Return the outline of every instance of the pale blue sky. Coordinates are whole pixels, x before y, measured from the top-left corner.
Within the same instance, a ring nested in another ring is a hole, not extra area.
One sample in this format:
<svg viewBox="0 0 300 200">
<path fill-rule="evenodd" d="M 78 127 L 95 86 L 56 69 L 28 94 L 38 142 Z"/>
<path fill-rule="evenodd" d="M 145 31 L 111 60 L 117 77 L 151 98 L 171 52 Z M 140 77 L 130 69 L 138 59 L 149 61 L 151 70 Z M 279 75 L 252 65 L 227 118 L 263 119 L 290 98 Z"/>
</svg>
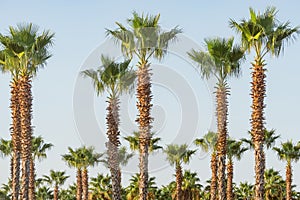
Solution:
<svg viewBox="0 0 300 200">
<path fill-rule="evenodd" d="M 184 1 L 178 2 L 166 0 L 140 1 L 127 0 L 121 1 L 44 1 L 31 0 L 15 3 L 7 1 L 2 2 L 0 16 L 0 32 L 6 34 L 9 26 L 22 22 L 32 22 L 39 25 L 41 29 L 49 29 L 55 32 L 55 44 L 51 51 L 53 55 L 45 69 L 41 69 L 33 83 L 33 92 L 34 98 L 33 107 L 35 134 L 42 135 L 46 141 L 53 143 L 55 147 L 48 153 L 48 159 L 38 164 L 38 174 L 44 174 L 53 168 L 58 170 L 67 169 L 69 174 L 73 175 L 75 170 L 69 170 L 61 159 L 60 155 L 66 153 L 68 145 L 75 148 L 83 143 L 90 143 L 83 139 L 87 134 L 98 135 L 98 131 L 86 129 L 86 133 L 79 131 L 76 116 L 78 112 L 74 112 L 74 94 L 78 87 L 78 73 L 87 66 L 83 66 L 87 59 L 95 49 L 100 47 L 105 52 L 101 45 L 106 41 L 105 28 L 115 28 L 115 21 L 126 23 L 126 19 L 131 16 L 132 11 L 155 14 L 160 13 L 161 17 L 160 24 L 166 29 L 179 25 L 183 30 L 184 36 L 194 43 L 202 46 L 204 38 L 218 36 L 223 37 L 236 36 L 228 26 L 229 17 L 238 20 L 244 17 L 248 18 L 248 7 L 263 10 L 271 4 L 279 9 L 278 18 L 283 21 L 289 20 L 294 25 L 300 25 L 299 2 L 295 0 L 287 2 L 283 1 L 240 1 L 236 0 L 222 1 Z M 192 138 L 200 136 L 213 126 L 211 120 L 213 113 L 212 98 L 207 87 L 207 83 L 201 80 L 189 61 L 184 59 L 181 53 L 176 56 L 169 54 L 160 64 L 168 69 L 172 68 L 182 77 L 192 90 L 180 96 L 178 88 L 185 90 L 183 85 L 174 86 L 171 76 L 166 77 L 167 82 L 162 84 L 162 77 L 154 77 L 154 114 L 158 115 L 155 125 L 165 143 L 171 143 L 181 132 L 174 136 L 173 132 L 178 130 L 183 120 L 181 114 L 185 112 L 183 102 L 191 98 L 190 102 L 196 102 L 195 112 L 191 113 L 191 120 L 197 127 L 195 133 L 185 133 Z M 283 142 L 290 138 L 296 141 L 300 140 L 299 116 L 300 108 L 297 104 L 300 100 L 298 85 L 300 71 L 298 67 L 300 47 L 299 40 L 285 49 L 284 55 L 277 58 L 266 57 L 268 66 L 267 78 L 266 119 L 266 128 L 275 128 L 280 135 Z M 254 58 L 250 54 L 243 66 L 243 76 L 239 79 L 230 80 L 231 91 L 229 113 L 229 134 L 236 138 L 247 137 L 247 131 L 250 127 L 249 121 L 250 115 L 250 61 Z M 9 107 L 9 75 L 3 75 L 0 84 L 0 130 L 4 139 L 9 137 L 10 112 Z M 242 161 L 236 164 L 235 182 L 248 180 L 253 183 L 253 152 L 248 152 Z M 95 119 L 100 127 L 99 132 L 104 132 L 105 110 L 105 97 L 95 98 L 94 105 L 78 105 L 83 109 L 78 111 L 84 113 L 85 106 L 94 109 Z M 209 177 L 209 157 L 199 159 L 195 157 L 187 168 L 198 172 L 202 183 Z M 160 164 L 155 157 L 161 159 L 160 155 L 155 155 L 152 175 L 157 177 L 158 184 L 165 184 L 171 180 L 173 172 L 172 168 L 159 169 Z M 268 152 L 267 167 L 276 167 L 284 177 L 284 163 L 278 160 L 274 153 Z M 133 121 L 136 113 L 134 95 L 128 98 L 128 110 L 122 111 L 122 116 L 128 115 L 126 120 Z M 0 183 L 5 182 L 9 172 L 9 159 L 1 159 L 0 164 Z M 294 164 L 294 171 L 295 175 L 294 182 L 300 184 L 300 169 L 299 164 Z M 97 143 L 99 149 L 104 149 L 104 141 L 96 138 L 93 142 Z M 129 164 L 131 173 L 136 171 L 136 160 Z M 133 130 L 133 126 L 122 124 L 124 132 Z M 105 171 L 101 164 L 97 169 L 93 169 L 93 174 Z M 129 174 L 122 179 L 126 184 Z M 89 82 L 87 82 L 87 90 L 91 91 Z M 200 116 L 195 120 L 192 114 Z M 158 64 L 157 60 L 151 63 Z"/>
</svg>

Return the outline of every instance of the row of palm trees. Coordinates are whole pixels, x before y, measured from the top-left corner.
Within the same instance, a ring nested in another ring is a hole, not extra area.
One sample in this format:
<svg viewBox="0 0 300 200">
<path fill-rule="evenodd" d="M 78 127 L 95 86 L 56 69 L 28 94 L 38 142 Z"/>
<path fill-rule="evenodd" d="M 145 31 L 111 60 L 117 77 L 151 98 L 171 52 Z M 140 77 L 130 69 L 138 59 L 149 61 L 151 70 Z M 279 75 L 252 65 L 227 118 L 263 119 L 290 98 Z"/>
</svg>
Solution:
<svg viewBox="0 0 300 200">
<path fill-rule="evenodd" d="M 107 152 L 102 154 L 96 153 L 92 147 L 83 147 L 76 149 L 68 148 L 68 153 L 61 156 L 68 166 L 77 169 L 77 180 L 75 185 L 71 185 L 69 189 L 59 189 L 69 177 L 65 173 L 65 171 L 58 171 L 50 170 L 50 175 L 45 175 L 35 180 L 36 192 L 36 199 L 113 199 L 113 193 L 110 176 L 104 176 L 100 174 L 96 177 L 88 181 L 88 172 L 87 168 L 101 162 L 109 169 L 108 159 L 101 159 Z M 216 183 L 215 174 L 218 172 L 212 172 L 212 177 L 208 183 L 207 187 L 202 188 L 197 174 L 189 171 L 182 168 L 182 163 L 188 163 L 197 150 L 190 150 L 187 145 L 168 145 L 164 150 L 167 159 L 170 163 L 170 165 L 175 167 L 175 180 L 168 185 L 160 188 L 156 186 L 154 177 L 149 178 L 148 195 L 148 199 L 210 199 L 211 187 Z M 292 189 L 292 175 L 291 162 L 300 160 L 300 143 L 295 145 L 290 141 L 283 143 L 280 148 L 274 147 L 275 141 L 280 135 L 275 135 L 274 130 L 269 131 L 265 130 L 266 146 L 273 149 L 277 154 L 279 158 L 287 162 L 286 181 L 280 176 L 278 172 L 271 169 L 265 171 L 264 176 L 266 190 L 265 195 L 266 199 L 283 199 L 284 195 L 288 199 L 294 199 L 299 197 L 299 193 Z M 228 158 L 227 165 L 227 188 L 226 192 L 227 198 L 236 199 L 253 199 L 253 188 L 248 184 L 242 182 L 238 188 L 233 182 L 233 158 L 240 160 L 244 152 L 254 147 L 252 141 L 244 138 L 238 141 L 231 139 L 228 140 L 226 150 Z M 217 149 L 217 133 L 209 132 L 200 139 L 196 139 L 194 143 L 204 151 L 209 151 L 210 148 Z M 33 149 L 32 156 L 36 155 L 40 160 L 47 157 L 46 152 L 54 145 L 45 142 L 40 136 L 33 139 Z M 138 196 L 138 185 L 139 177 L 137 173 L 130 180 L 129 186 L 125 188 L 121 188 L 121 199 L 136 199 Z M 0 150 L 3 156 L 11 156 L 12 150 L 11 140 L 7 140 L 1 139 Z M 122 165 L 126 165 L 133 154 L 127 152 L 125 147 L 121 147 L 119 153 L 120 157 L 118 159 Z M 3 185 L 2 189 L 1 198 L 11 198 L 11 182 Z M 135 145 L 139 138 L 137 134 L 131 137 L 130 144 L 132 151 L 136 150 Z M 154 138 L 152 142 L 152 149 L 160 150 L 163 149 L 158 143 L 160 138 Z M 242 191 L 246 188 L 241 187 L 246 184 L 247 193 Z M 212 155 L 216 154 L 215 151 L 211 151 Z M 52 186 L 51 190 L 47 185 Z M 216 169 L 217 161 L 216 166 L 211 168 Z"/>
<path fill-rule="evenodd" d="M 264 133 L 264 110 L 265 106 L 264 101 L 266 87 L 265 80 L 265 55 L 270 54 L 276 56 L 280 55 L 286 43 L 295 37 L 299 31 L 298 27 L 291 27 L 289 22 L 281 23 L 276 18 L 277 10 L 273 7 L 269 7 L 262 13 L 257 13 L 250 7 L 250 18 L 238 22 L 230 18 L 230 27 L 237 31 L 241 36 L 241 45 L 234 45 L 234 38 L 219 38 L 205 39 L 205 51 L 192 49 L 188 54 L 190 58 L 198 64 L 203 78 L 213 77 L 217 80 L 215 93 L 216 95 L 217 131 L 216 146 L 213 147 L 212 164 L 213 176 L 210 191 L 210 199 L 232 199 L 232 194 L 226 194 L 226 187 L 229 192 L 231 186 L 226 186 L 226 169 L 227 143 L 232 144 L 228 138 L 227 124 L 229 87 L 227 78 L 240 75 L 240 67 L 245 58 L 245 52 L 254 51 L 255 57 L 252 67 L 251 97 L 252 97 L 251 133 L 255 159 L 255 199 L 260 200 L 264 199 L 264 178 L 265 166 L 264 143 L 265 138 Z M 151 116 L 152 101 L 151 82 L 151 58 L 161 60 L 166 53 L 169 43 L 173 42 L 182 31 L 177 26 L 169 31 L 163 31 L 159 23 L 160 15 L 143 15 L 133 12 L 133 16 L 127 20 L 128 27 L 117 22 L 116 30 L 107 29 L 107 35 L 115 39 L 127 59 L 123 62 L 117 64 L 112 58 L 102 55 L 101 59 L 103 66 L 95 70 L 91 69 L 83 71 L 82 75 L 91 79 L 97 94 L 108 93 L 108 102 L 106 119 L 108 140 L 106 144 L 107 150 L 107 161 L 111 174 L 113 199 L 121 199 L 121 174 L 119 158 L 120 135 L 119 126 L 120 122 L 119 109 L 120 95 L 134 88 L 135 78 L 137 83 L 136 92 L 138 115 L 136 120 L 138 124 L 139 176 L 139 200 L 146 200 L 148 196 L 149 181 L 148 168 L 148 159 L 152 138 L 151 130 L 153 118 Z M 13 152 L 11 161 L 12 199 L 35 199 L 34 177 L 35 172 L 32 151 L 32 128 L 31 121 L 32 104 L 31 83 L 39 68 L 46 64 L 47 59 L 51 57 L 47 48 L 52 45 L 54 35 L 49 30 L 38 34 L 38 28 L 31 24 L 24 24 L 16 27 L 10 27 L 8 35 L 0 35 L 0 41 L 2 45 L 0 53 L 0 64 L 2 71 L 11 73 L 12 78 L 11 85 L 11 106 L 12 122 L 11 131 Z M 64 158 L 69 164 L 77 169 L 77 199 L 88 199 L 88 193 L 87 186 L 88 176 L 87 168 L 92 162 L 96 163 L 100 155 L 92 156 L 86 159 L 84 164 L 78 164 L 77 160 L 84 159 L 73 155 L 83 155 L 83 152 L 93 152 L 93 150 L 84 147 L 76 150 L 69 149 L 70 153 Z M 195 152 L 186 145 L 170 144 L 165 150 L 168 156 L 170 163 L 176 167 L 177 188 L 176 199 L 183 199 L 181 191 L 182 175 L 181 162 L 188 162 L 188 157 Z M 134 71 L 130 64 L 134 56 L 138 61 L 136 65 L 138 70 Z M 227 163 L 227 177 L 231 176 L 232 163 Z M 196 143 L 201 144 L 201 139 Z"/>
</svg>

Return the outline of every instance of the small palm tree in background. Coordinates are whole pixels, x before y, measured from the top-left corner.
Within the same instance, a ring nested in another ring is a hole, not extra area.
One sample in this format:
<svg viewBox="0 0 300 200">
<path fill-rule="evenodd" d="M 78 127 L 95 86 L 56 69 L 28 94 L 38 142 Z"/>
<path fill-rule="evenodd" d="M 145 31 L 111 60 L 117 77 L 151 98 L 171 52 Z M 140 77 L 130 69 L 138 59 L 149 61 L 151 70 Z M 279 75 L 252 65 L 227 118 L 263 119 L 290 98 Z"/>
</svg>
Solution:
<svg viewBox="0 0 300 200">
<path fill-rule="evenodd" d="M 63 171 L 58 171 L 50 170 L 50 174 L 49 176 L 45 175 L 43 177 L 44 181 L 45 181 L 52 186 L 54 186 L 53 193 L 53 200 L 58 200 L 59 194 L 59 187 L 62 186 L 69 177 L 64 174 L 67 172 Z"/>
<path fill-rule="evenodd" d="M 68 149 L 69 153 L 67 154 L 62 155 L 62 159 L 66 162 L 69 167 L 74 168 L 77 170 L 76 181 L 76 200 L 82 200 L 82 170 L 83 164 L 78 150 L 74 150 L 70 147 L 68 147 Z"/>
<path fill-rule="evenodd" d="M 101 59 L 103 66 L 96 70 L 90 69 L 82 72 L 83 76 L 91 78 L 95 89 L 98 95 L 107 92 L 108 94 L 108 102 L 106 122 L 107 126 L 107 136 L 109 140 L 107 144 L 108 161 L 109 167 L 111 173 L 113 190 L 114 199 L 121 200 L 121 180 L 119 167 L 118 154 L 118 148 L 120 144 L 119 135 L 120 135 L 119 126 L 120 121 L 119 118 L 119 111 L 120 95 L 123 93 L 128 91 L 132 86 L 135 79 L 135 72 L 131 69 L 130 64 L 131 60 L 127 60 L 121 63 L 116 63 L 111 59 L 107 57 L 101 56 Z"/>
<path fill-rule="evenodd" d="M 275 144 L 277 139 L 281 137 L 280 136 L 279 133 L 277 136 L 276 131 L 275 129 L 269 129 L 271 130 L 264 129 L 264 147 L 268 148 L 266 149 L 271 149 L 273 148 Z M 244 138 L 242 138 L 241 141 L 246 142 L 244 143 L 248 144 L 250 149 L 254 149 L 254 145 L 252 140 L 251 139 L 250 137 L 250 139 Z M 248 131 L 248 133 L 250 136 L 251 137 L 251 131 Z"/>
<path fill-rule="evenodd" d="M 251 184 L 247 182 L 242 182 L 238 185 L 240 186 L 235 186 L 234 189 L 235 199 L 242 200 L 254 200 L 254 186 Z"/>
<path fill-rule="evenodd" d="M 285 182 L 282 177 L 279 173 L 279 171 L 277 171 L 272 168 L 268 169 L 266 169 L 264 174 L 265 186 L 265 196 L 266 200 L 271 200 L 284 199 L 285 187 Z"/>
<path fill-rule="evenodd" d="M 178 200 L 182 200 L 182 184 L 183 180 L 182 167 L 182 163 L 189 163 L 191 156 L 197 151 L 195 150 L 189 150 L 187 145 L 185 144 L 181 145 L 173 144 L 169 144 L 171 145 L 167 145 L 166 149 L 164 149 L 164 153 L 165 153 L 170 164 L 170 165 L 175 166 L 176 176 L 176 199 Z"/>
<path fill-rule="evenodd" d="M 227 132 L 228 98 L 229 93 L 228 78 L 233 76 L 238 77 L 240 73 L 240 65 L 244 57 L 244 53 L 243 49 L 239 46 L 234 44 L 234 38 L 224 39 L 226 38 L 216 38 L 212 39 L 205 39 L 205 46 L 208 51 L 201 51 L 191 50 L 188 54 L 191 59 L 199 64 L 200 69 L 202 77 L 209 79 L 209 78 L 213 77 L 217 79 L 216 88 L 216 106 L 217 104 L 216 112 L 217 116 L 218 138 L 217 146 L 218 174 L 218 199 L 222 200 L 226 199 L 226 179 L 225 175 L 226 161 L 226 144 Z"/>
<path fill-rule="evenodd" d="M 227 200 L 232 200 L 234 199 L 233 190 L 233 168 L 234 164 L 233 162 L 233 158 L 235 158 L 238 160 L 240 160 L 244 152 L 248 150 L 248 148 L 243 147 L 243 142 L 241 141 L 237 141 L 233 139 L 229 139 L 227 142 L 227 150 L 226 152 L 228 157 L 227 168 Z"/>
<path fill-rule="evenodd" d="M 149 15 L 140 15 L 133 11 L 133 17 L 127 20 L 130 28 L 127 28 L 120 23 L 116 22 L 118 28 L 115 30 L 107 30 L 108 35 L 112 36 L 116 41 L 121 43 L 121 51 L 127 56 L 131 58 L 135 55 L 139 60 L 137 65 L 138 69 L 137 74 L 137 100 L 138 98 L 137 106 L 139 114 L 136 120 L 139 126 L 139 133 L 140 140 L 139 144 L 140 158 L 140 173 L 139 200 L 147 200 L 148 162 L 148 148 L 151 137 L 151 124 L 152 120 L 151 113 L 152 104 L 151 102 L 152 98 L 151 85 L 150 60 L 152 56 L 158 59 L 162 59 L 167 52 L 168 44 L 172 42 L 181 31 L 181 30 L 176 27 L 166 32 L 162 31 L 159 23 L 160 15 L 153 16 Z"/>
<path fill-rule="evenodd" d="M 286 169 L 286 198 L 287 200 L 291 200 L 292 198 L 292 161 L 297 162 L 300 158 L 300 144 L 296 145 L 294 145 L 292 141 L 288 141 L 286 142 L 281 144 L 281 148 L 275 147 L 274 146 L 273 150 L 276 151 L 280 160 L 283 160 L 287 162 Z"/>
<path fill-rule="evenodd" d="M 255 200 L 264 200 L 264 174 L 265 166 L 264 141 L 264 110 L 265 106 L 264 101 L 266 94 L 266 85 L 265 81 L 266 75 L 266 64 L 264 57 L 268 54 L 278 57 L 282 53 L 287 42 L 295 38 L 295 34 L 299 33 L 299 27 L 291 27 L 289 22 L 282 23 L 276 18 L 277 11 L 275 7 L 268 7 L 263 13 L 257 12 L 257 13 L 250 7 L 250 19 L 244 19 L 239 23 L 231 19 L 229 25 L 241 35 L 242 45 L 249 53 L 252 49 L 255 53 L 254 63 L 252 62 L 252 80 L 251 84 L 252 86 L 251 92 L 252 102 L 251 126 L 252 125 L 251 133 L 254 146 L 255 162 Z"/>
<path fill-rule="evenodd" d="M 53 144 L 49 143 L 45 143 L 44 138 L 43 140 L 42 136 L 36 136 L 38 137 L 33 136 L 32 139 L 32 158 L 30 162 L 30 176 L 29 183 L 30 191 L 35 191 L 35 181 L 36 183 L 35 176 L 35 167 L 34 162 L 37 158 L 40 161 L 46 158 L 47 158 L 47 156 L 46 151 L 50 150 L 53 146 Z"/>
<path fill-rule="evenodd" d="M 91 195 L 91 199 L 94 200 L 102 199 L 105 200 L 113 200 L 112 188 L 111 181 L 111 177 L 108 175 L 99 174 L 95 177 L 92 177 L 90 182 L 91 188 L 90 187 Z"/>
<path fill-rule="evenodd" d="M 11 161 L 10 165 L 11 169 L 11 173 L 13 170 L 13 152 L 12 141 L 10 140 L 6 140 L 2 138 L 1 137 L 0 144 L 0 154 L 3 158 L 6 157 L 10 157 Z"/>
<path fill-rule="evenodd" d="M 210 192 L 210 196 L 212 200 L 215 200 L 217 196 L 216 197 L 217 193 L 217 142 L 218 134 L 210 131 L 208 133 L 203 136 L 203 138 L 199 138 L 194 141 L 195 145 L 200 147 L 202 151 L 206 152 L 211 152 L 211 158 L 210 163 L 211 173 Z"/>
</svg>

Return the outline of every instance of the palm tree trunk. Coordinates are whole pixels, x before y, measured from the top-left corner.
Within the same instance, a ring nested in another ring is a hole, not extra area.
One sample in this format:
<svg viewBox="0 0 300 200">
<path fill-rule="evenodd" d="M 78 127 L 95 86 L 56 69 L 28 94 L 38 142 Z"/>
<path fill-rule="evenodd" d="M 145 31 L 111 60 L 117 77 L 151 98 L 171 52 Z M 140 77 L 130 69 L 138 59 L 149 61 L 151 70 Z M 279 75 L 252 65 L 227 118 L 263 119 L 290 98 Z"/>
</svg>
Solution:
<svg viewBox="0 0 300 200">
<path fill-rule="evenodd" d="M 11 107 L 12 124 L 11 129 L 12 147 L 13 149 L 11 163 L 11 170 L 12 190 L 12 200 L 17 200 L 19 199 L 20 187 L 20 175 L 21 153 L 21 125 L 20 112 L 19 91 L 19 83 L 16 81 L 12 81 L 10 85 L 11 89 L 11 102 L 10 109 Z"/>
<path fill-rule="evenodd" d="M 227 200 L 233 200 L 233 186 L 232 188 L 233 184 L 233 163 L 231 159 L 230 158 L 227 164 Z"/>
<path fill-rule="evenodd" d="M 30 162 L 30 173 L 29 188 L 29 198 L 30 200 L 34 200 L 36 199 L 35 192 L 35 171 L 34 158 L 31 157 Z"/>
<path fill-rule="evenodd" d="M 212 153 L 211 158 L 211 169 L 212 173 L 210 189 L 210 200 L 216 200 L 217 196 L 217 157 L 216 153 Z"/>
<path fill-rule="evenodd" d="M 76 190 L 76 200 L 82 200 L 82 191 L 83 193 L 82 188 L 82 171 L 79 167 L 77 170 L 77 174 L 76 179 L 77 177 Z"/>
<path fill-rule="evenodd" d="M 32 143 L 31 139 L 32 137 L 32 129 L 31 122 L 32 114 L 31 116 L 32 110 L 32 100 L 31 85 L 31 81 L 29 77 L 25 75 L 20 77 L 20 81 L 19 100 L 20 104 L 21 126 L 21 140 L 22 162 L 22 175 L 21 179 L 22 183 L 21 192 L 21 199 L 24 200 L 28 200 L 29 198 L 29 189 L 30 169 L 30 164 L 32 149 Z"/>
<path fill-rule="evenodd" d="M 176 200 L 183 200 L 182 195 L 182 183 L 183 179 L 182 170 L 181 166 L 178 164 L 176 164 Z"/>
<path fill-rule="evenodd" d="M 291 163 L 289 160 L 286 167 L 286 200 L 292 200 L 292 172 Z"/>
<path fill-rule="evenodd" d="M 88 172 L 87 168 L 84 168 L 82 171 L 82 199 L 84 200 L 88 200 Z"/>
<path fill-rule="evenodd" d="M 58 196 L 59 190 L 58 189 L 58 185 L 55 185 L 53 192 L 53 200 L 58 200 Z"/>
<path fill-rule="evenodd" d="M 252 111 L 251 118 L 252 130 L 251 130 L 253 145 L 254 143 L 255 165 L 255 200 L 264 200 L 264 180 L 265 160 L 265 156 L 263 147 L 264 145 L 264 100 L 266 87 L 265 82 L 265 70 L 263 66 L 260 61 L 261 60 L 256 59 L 254 66 L 253 64 L 252 81 L 252 87 L 251 91 L 252 103 Z"/>
<path fill-rule="evenodd" d="M 138 98 L 137 106 L 139 113 L 138 117 L 136 121 L 138 122 L 139 126 L 139 163 L 140 172 L 139 187 L 139 200 L 147 200 L 148 188 L 147 190 L 148 184 L 148 157 L 149 153 L 148 150 L 151 137 L 150 132 L 152 119 L 150 115 L 151 110 L 152 106 L 151 101 L 152 97 L 151 90 L 151 75 L 149 71 L 149 65 L 146 60 L 145 62 L 142 62 L 138 69 L 137 74 L 138 79 L 137 88 L 137 100 Z"/>
<path fill-rule="evenodd" d="M 118 146 L 120 145 L 119 134 L 120 136 L 119 125 L 119 99 L 117 98 L 113 98 L 113 97 L 109 99 L 109 105 L 107 109 L 108 113 L 106 118 L 107 122 L 107 135 L 109 139 L 109 141 L 107 144 L 108 151 L 109 167 L 111 174 L 112 181 L 113 199 L 116 200 L 121 200 L 121 180 L 119 168 L 119 157 Z"/>
<path fill-rule="evenodd" d="M 226 198 L 226 179 L 225 175 L 226 161 L 226 151 L 227 129 L 227 117 L 228 113 L 227 100 L 228 91 L 226 87 L 226 84 L 222 85 L 224 86 L 219 86 L 216 93 L 217 107 L 217 117 L 218 131 L 217 152 L 217 166 L 218 191 L 218 200 L 225 200 Z"/>
</svg>

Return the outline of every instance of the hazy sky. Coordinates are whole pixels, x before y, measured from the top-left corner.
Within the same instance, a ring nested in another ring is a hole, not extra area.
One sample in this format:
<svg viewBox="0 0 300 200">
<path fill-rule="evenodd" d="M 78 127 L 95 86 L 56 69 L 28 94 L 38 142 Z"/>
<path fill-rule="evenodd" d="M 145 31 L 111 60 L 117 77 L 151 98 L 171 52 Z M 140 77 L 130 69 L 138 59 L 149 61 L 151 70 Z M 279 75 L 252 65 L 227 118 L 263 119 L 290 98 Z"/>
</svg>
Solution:
<svg viewBox="0 0 300 200">
<path fill-rule="evenodd" d="M 47 142 L 54 143 L 54 147 L 48 154 L 48 159 L 37 165 L 38 175 L 45 174 L 51 169 L 61 170 L 66 168 L 73 180 L 75 171 L 67 168 L 60 155 L 66 153 L 68 145 L 77 149 L 81 144 L 95 145 L 98 151 L 105 150 L 105 94 L 98 98 L 94 95 L 90 82 L 79 77 L 79 72 L 84 69 L 100 66 L 99 56 L 101 52 L 112 56 L 120 56 L 118 49 L 106 36 L 105 28 L 114 29 L 116 21 L 126 24 L 126 20 L 134 10 L 140 13 L 161 14 L 160 24 L 165 30 L 178 25 L 183 31 L 174 45 L 170 46 L 170 53 L 160 62 L 151 59 L 153 66 L 154 120 L 154 130 L 162 140 L 162 145 L 173 143 L 191 143 L 194 138 L 200 137 L 210 129 L 214 129 L 214 103 L 212 91 L 212 81 L 202 81 L 191 61 L 187 59 L 185 52 L 193 48 L 202 48 L 204 38 L 237 36 L 228 26 L 229 18 L 237 20 L 249 17 L 248 7 L 263 11 L 267 6 L 276 6 L 279 11 L 278 19 L 282 21 L 290 21 L 292 25 L 300 25 L 299 2 L 295 0 L 287 2 L 283 1 L 214 1 L 183 1 L 179 2 L 166 0 L 138 1 L 131 0 L 117 1 L 44 1 L 30 0 L 16 3 L 8 1 L 2 2 L 0 16 L 0 32 L 6 35 L 9 26 L 24 22 L 31 22 L 40 26 L 40 30 L 49 29 L 55 33 L 55 44 L 51 51 L 53 55 L 45 68 L 40 70 L 33 82 L 33 118 L 34 134 L 43 136 Z M 300 108 L 297 104 L 300 100 L 300 96 L 298 87 L 300 70 L 298 66 L 300 48 L 299 40 L 285 48 L 284 55 L 277 58 L 266 57 L 267 69 L 266 127 L 276 129 L 281 138 L 277 145 L 289 139 L 300 140 L 299 116 Z M 230 80 L 231 94 L 229 101 L 229 133 L 232 137 L 239 138 L 248 136 L 250 112 L 250 63 L 253 59 L 253 55 L 248 55 L 242 66 L 242 78 Z M 9 105 L 10 92 L 9 87 L 10 76 L 5 74 L 0 83 L 0 125 L 1 137 L 9 138 L 9 124 L 11 123 Z M 137 129 L 134 121 L 136 117 L 135 99 L 133 95 L 122 97 L 121 112 L 121 129 L 124 136 Z M 157 153 L 150 158 L 150 174 L 157 177 L 158 184 L 167 184 L 173 177 L 174 170 L 165 162 L 162 153 Z M 254 170 L 253 152 L 247 152 L 241 161 L 236 163 L 234 181 L 248 181 L 253 183 Z M 202 183 L 210 177 L 209 157 L 199 151 L 187 168 L 198 172 Z M 278 160 L 275 154 L 269 150 L 267 156 L 267 167 L 275 167 L 284 176 L 284 162 Z M 9 159 L 1 159 L 0 164 L 0 183 L 6 182 L 9 172 Z M 137 173 L 137 156 L 125 168 L 126 173 L 123 180 L 125 184 L 132 173 Z M 300 184 L 300 164 L 294 164 L 294 182 Z M 99 172 L 108 172 L 103 166 L 92 169 L 92 176 Z M 132 64 L 137 64 L 135 59 Z"/>
</svg>

